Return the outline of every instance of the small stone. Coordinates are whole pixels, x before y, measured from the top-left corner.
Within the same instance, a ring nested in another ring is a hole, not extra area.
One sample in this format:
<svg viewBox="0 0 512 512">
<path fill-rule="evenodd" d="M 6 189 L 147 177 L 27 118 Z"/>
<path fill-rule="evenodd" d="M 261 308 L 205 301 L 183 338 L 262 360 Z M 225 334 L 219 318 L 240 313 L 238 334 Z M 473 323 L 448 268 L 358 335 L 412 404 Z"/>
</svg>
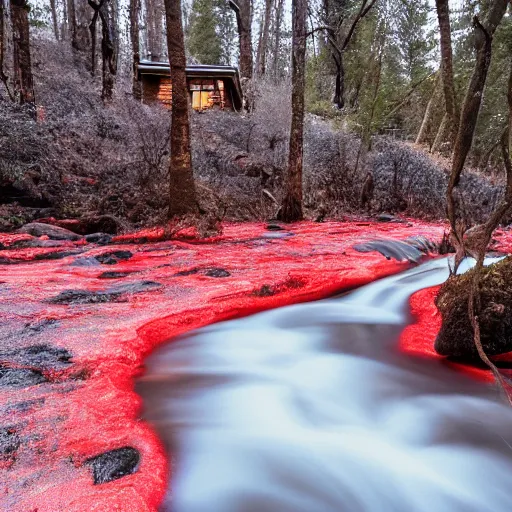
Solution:
<svg viewBox="0 0 512 512">
<path fill-rule="evenodd" d="M 223 278 L 231 276 L 231 275 L 227 270 L 220 268 L 209 268 L 205 273 L 206 276 L 216 278 Z"/>
<path fill-rule="evenodd" d="M 120 295 L 125 294 L 135 294 L 144 292 L 151 291 L 162 288 L 162 284 L 154 281 L 147 280 L 145 281 L 141 281 L 130 283 L 120 284 L 108 289 L 106 292 L 108 294 Z"/>
<path fill-rule="evenodd" d="M 269 223 L 266 227 L 267 230 L 274 231 L 280 231 L 285 229 L 281 226 L 277 224 L 271 223 Z"/>
<path fill-rule="evenodd" d="M 65 240 L 76 241 L 81 239 L 82 237 L 65 228 L 48 224 L 37 222 L 33 222 L 25 225 L 16 232 L 21 233 L 26 233 L 38 237 L 46 235 L 50 240 Z"/>
<path fill-rule="evenodd" d="M 379 215 L 378 214 L 377 221 L 380 222 L 392 222 L 396 220 L 396 219 L 393 215 L 384 213 Z"/>
<path fill-rule="evenodd" d="M 108 272 L 104 272 L 98 276 L 98 278 L 103 279 L 115 279 L 122 278 L 126 277 L 130 275 L 130 272 L 124 272 L 106 271 Z"/>
<path fill-rule="evenodd" d="M 108 245 L 112 240 L 112 236 L 108 234 L 104 233 L 92 233 L 94 234 L 85 235 L 85 240 L 89 243 L 95 243 L 101 245 Z"/>
<path fill-rule="evenodd" d="M 85 290 L 65 290 L 53 298 L 48 300 L 49 303 L 66 305 L 79 304 L 90 304 L 110 302 L 116 300 L 120 294 L 114 294 L 102 292 L 93 292 Z"/>
<path fill-rule="evenodd" d="M 276 291 L 275 290 L 271 285 L 265 285 L 267 284 L 263 285 L 258 289 L 253 291 L 252 294 L 253 295 L 260 297 L 267 297 L 275 295 Z"/>
<path fill-rule="evenodd" d="M 201 269 L 198 267 L 197 267 L 187 270 L 180 271 L 174 274 L 174 277 L 179 277 L 193 275 L 199 273 Z"/>
<path fill-rule="evenodd" d="M 65 258 L 69 256 L 80 254 L 83 251 L 77 250 L 71 250 L 69 251 L 57 251 L 49 253 L 40 254 L 36 254 L 34 258 L 36 260 L 57 260 Z"/>
<path fill-rule="evenodd" d="M 124 447 L 109 451 L 86 460 L 86 464 L 91 465 L 95 485 L 107 483 L 137 472 L 140 461 L 140 455 L 139 451 L 132 447 Z"/>
<path fill-rule="evenodd" d="M 126 260 L 130 259 L 133 255 L 130 251 L 124 250 L 115 250 L 117 251 L 112 251 L 95 256 L 95 259 L 102 264 L 107 264 L 109 265 L 118 263 L 118 261 L 122 260 Z"/>
</svg>

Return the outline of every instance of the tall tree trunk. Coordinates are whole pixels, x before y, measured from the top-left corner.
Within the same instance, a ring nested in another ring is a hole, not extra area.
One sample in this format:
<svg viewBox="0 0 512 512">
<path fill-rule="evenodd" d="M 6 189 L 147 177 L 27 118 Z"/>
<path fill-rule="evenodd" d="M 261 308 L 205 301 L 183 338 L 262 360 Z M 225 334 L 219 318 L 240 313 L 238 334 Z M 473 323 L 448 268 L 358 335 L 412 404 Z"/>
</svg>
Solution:
<svg viewBox="0 0 512 512">
<path fill-rule="evenodd" d="M 445 112 L 443 116 L 432 145 L 431 149 L 431 153 L 437 153 L 439 152 L 444 141 L 446 141 L 448 134 L 450 130 L 450 123 L 448 114 Z"/>
<path fill-rule="evenodd" d="M 451 30 L 448 0 L 436 0 L 436 7 L 439 25 L 440 35 L 441 59 L 441 71 L 445 104 L 446 120 L 446 133 L 442 132 L 437 136 L 444 140 L 448 132 L 449 138 L 453 146 L 457 134 L 458 126 L 458 114 L 456 105 L 454 81 Z"/>
<path fill-rule="evenodd" d="M 141 87 L 141 83 L 138 76 L 138 66 L 140 59 L 140 33 L 139 24 L 140 0 L 130 0 L 129 10 L 130 22 L 130 34 L 132 49 L 132 91 L 134 98 L 141 99 L 142 92 Z"/>
<path fill-rule="evenodd" d="M 50 6 L 51 12 L 52 22 L 54 33 L 56 40 L 59 40 L 59 33 L 58 22 L 56 6 L 56 0 L 50 0 Z"/>
<path fill-rule="evenodd" d="M 274 29 L 273 54 L 273 67 L 272 74 L 275 81 L 277 81 L 279 77 L 279 63 L 281 38 L 282 20 L 283 14 L 284 0 L 276 0 L 275 7 L 274 25 Z"/>
<path fill-rule="evenodd" d="M 106 0 L 101 0 L 97 3 L 93 0 L 88 0 L 88 3 L 94 11 L 89 27 L 91 38 L 91 75 L 94 77 L 96 73 L 97 64 L 96 60 L 97 50 L 97 24 L 100 12 L 100 10 L 103 6 Z"/>
<path fill-rule="evenodd" d="M 114 25 L 115 15 L 115 6 L 112 1 L 107 0 L 99 10 L 100 17 L 102 22 L 102 41 L 101 45 L 102 51 L 102 100 L 109 103 L 113 98 L 113 93 L 115 81 L 115 76 L 117 73 L 117 63 L 116 42 L 117 37 L 115 23 Z"/>
<path fill-rule="evenodd" d="M 509 154 L 512 159 L 512 59 L 510 65 L 510 70 L 508 84 L 507 98 L 508 102 L 509 112 L 509 129 L 508 133 L 509 137 L 508 144 Z"/>
<path fill-rule="evenodd" d="M 172 87 L 172 109 L 171 136 L 170 140 L 171 150 L 169 178 L 169 218 L 195 212 L 198 210 L 192 166 L 190 135 L 188 89 L 186 79 L 186 61 L 182 21 L 181 0 L 165 0 L 165 8 L 167 24 L 167 39 Z"/>
<path fill-rule="evenodd" d="M 12 30 L 13 34 L 13 58 L 14 76 L 15 92 L 20 104 L 30 104 L 35 106 L 35 98 L 34 87 L 31 64 L 29 28 L 29 18 L 28 20 L 29 6 L 26 0 L 10 0 Z"/>
<path fill-rule="evenodd" d="M 5 73 L 4 69 L 5 55 L 5 44 L 6 40 L 5 31 L 5 18 L 6 14 L 5 9 L 5 0 L 0 0 L 0 80 L 4 85 L 8 95 L 11 100 L 15 100 L 9 86 L 8 77 Z"/>
<path fill-rule="evenodd" d="M 333 10 L 334 5 L 324 0 L 323 5 L 323 14 L 325 17 L 326 27 L 324 27 L 332 57 L 335 64 L 336 75 L 335 78 L 335 90 L 333 98 L 333 104 L 340 109 L 344 107 L 345 103 L 344 99 L 345 89 L 345 76 L 343 60 L 343 54 L 347 48 L 353 37 L 357 26 L 364 17 L 368 14 L 375 4 L 377 0 L 362 0 L 358 11 L 352 20 L 348 29 L 342 38 L 342 27 L 344 20 L 344 9 L 341 9 L 341 13 Z"/>
<path fill-rule="evenodd" d="M 61 31 L 61 35 L 60 33 L 61 40 L 65 40 L 66 37 L 68 33 L 68 23 L 67 4 L 67 0 L 64 0 L 62 6 L 63 4 L 63 14 L 62 21 L 60 29 Z"/>
<path fill-rule="evenodd" d="M 268 44 L 270 27 L 271 15 L 272 10 L 273 0 L 265 0 L 265 11 L 261 36 L 258 47 L 257 72 L 259 76 L 264 76 L 266 72 L 266 59 L 268 51 Z"/>
<path fill-rule="evenodd" d="M 75 48 L 82 52 L 86 52 L 90 48 L 91 42 L 89 25 L 90 23 L 90 11 L 88 7 L 88 3 L 84 0 L 79 0 L 77 4 L 74 3 L 76 20 L 75 39 Z"/>
<path fill-rule="evenodd" d="M 431 126 L 433 116 L 436 103 L 438 100 L 439 92 L 440 88 L 441 74 L 437 73 L 432 93 L 427 105 L 420 128 L 415 141 L 416 144 L 422 144 L 426 141 L 428 132 Z"/>
<path fill-rule="evenodd" d="M 343 59 L 343 52 L 333 52 L 333 58 L 335 65 L 336 70 L 335 83 L 335 90 L 333 99 L 333 103 L 338 109 L 342 109 L 345 104 L 344 98 L 345 94 L 345 75 Z"/>
<path fill-rule="evenodd" d="M 285 181 L 285 196 L 279 214 L 280 219 L 287 222 L 297 221 L 303 219 L 302 201 L 303 140 L 304 116 L 305 68 L 307 0 L 292 0 L 292 113 L 290 137 L 288 165 Z"/>
<path fill-rule="evenodd" d="M 466 159 L 471 147 L 476 126 L 492 54 L 492 39 L 495 31 L 506 11 L 509 0 L 494 0 L 489 8 L 487 18 L 482 25 L 476 15 L 473 21 L 476 58 L 474 70 L 466 94 L 462 108 L 458 132 L 455 140 L 452 163 L 452 168 L 447 190 L 447 211 L 457 252 L 457 263 L 465 254 L 463 238 L 463 227 L 461 231 L 456 205 L 455 190 L 459 183 L 461 174 L 465 164 Z"/>
<path fill-rule="evenodd" d="M 68 27 L 69 32 L 73 48 L 78 50 L 77 27 L 75 0 L 67 0 Z"/>
<path fill-rule="evenodd" d="M 230 0 L 229 2 L 231 9 L 235 12 L 236 16 L 239 39 L 239 49 L 240 53 L 239 62 L 239 66 L 241 78 L 248 80 L 252 79 L 253 71 L 252 37 L 252 23 L 251 0 Z"/>
<path fill-rule="evenodd" d="M 162 61 L 163 40 L 162 42 L 163 34 L 162 0 L 146 0 L 147 25 L 148 41 L 148 48 L 150 55 L 152 61 Z"/>
</svg>

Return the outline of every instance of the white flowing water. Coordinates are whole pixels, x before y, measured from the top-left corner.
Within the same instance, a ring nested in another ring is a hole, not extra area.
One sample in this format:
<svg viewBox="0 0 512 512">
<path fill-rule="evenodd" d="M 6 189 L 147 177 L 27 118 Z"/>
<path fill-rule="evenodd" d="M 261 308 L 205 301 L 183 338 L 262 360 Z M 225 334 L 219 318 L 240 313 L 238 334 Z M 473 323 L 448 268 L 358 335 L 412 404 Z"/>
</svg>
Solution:
<svg viewBox="0 0 512 512">
<path fill-rule="evenodd" d="M 340 298 L 282 308 L 238 320 L 220 323 L 184 336 L 153 354 L 147 362 L 148 373 L 137 385 L 145 404 L 145 414 L 174 455 L 172 485 L 162 510 L 181 512 L 326 512 L 334 511 L 411 512 L 508 512 L 512 510 L 512 409 L 500 402 L 494 389 L 469 379 L 440 363 L 401 355 L 395 347 L 400 333 L 409 320 L 408 299 L 416 290 L 442 283 L 448 276 L 447 259 L 438 259 L 404 273 L 375 282 Z"/>
</svg>

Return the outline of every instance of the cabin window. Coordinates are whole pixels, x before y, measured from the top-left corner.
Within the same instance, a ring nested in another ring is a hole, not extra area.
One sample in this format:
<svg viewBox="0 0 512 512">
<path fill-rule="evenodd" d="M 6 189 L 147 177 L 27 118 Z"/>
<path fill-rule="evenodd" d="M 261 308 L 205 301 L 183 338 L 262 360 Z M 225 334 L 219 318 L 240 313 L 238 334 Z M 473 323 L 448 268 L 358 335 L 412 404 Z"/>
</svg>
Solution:
<svg viewBox="0 0 512 512">
<path fill-rule="evenodd" d="M 218 106 L 223 109 L 225 105 L 224 84 L 223 80 L 203 79 L 194 79 L 189 82 L 189 91 L 191 92 L 193 109 L 198 110 L 203 110 L 211 108 L 214 106 Z"/>
</svg>

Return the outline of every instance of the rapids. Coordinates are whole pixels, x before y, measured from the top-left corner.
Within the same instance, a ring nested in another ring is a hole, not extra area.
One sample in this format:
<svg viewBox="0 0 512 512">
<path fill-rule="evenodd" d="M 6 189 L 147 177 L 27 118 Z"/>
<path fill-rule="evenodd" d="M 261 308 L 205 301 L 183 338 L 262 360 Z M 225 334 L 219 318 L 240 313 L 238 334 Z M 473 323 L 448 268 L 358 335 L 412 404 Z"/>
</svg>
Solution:
<svg viewBox="0 0 512 512">
<path fill-rule="evenodd" d="M 377 511 L 496 512 L 512 510 L 512 410 L 498 399 L 495 389 L 454 371 L 440 360 L 422 359 L 401 353 L 396 346 L 401 331 L 410 321 L 408 301 L 413 292 L 442 283 L 448 276 L 448 259 L 437 259 L 403 273 L 377 281 L 338 298 L 286 307 L 196 330 L 159 349 L 146 361 L 147 373 L 138 381 L 137 392 L 143 396 L 145 413 L 174 457 L 172 487 L 161 510 L 180 512 L 282 512 Z"/>
</svg>

